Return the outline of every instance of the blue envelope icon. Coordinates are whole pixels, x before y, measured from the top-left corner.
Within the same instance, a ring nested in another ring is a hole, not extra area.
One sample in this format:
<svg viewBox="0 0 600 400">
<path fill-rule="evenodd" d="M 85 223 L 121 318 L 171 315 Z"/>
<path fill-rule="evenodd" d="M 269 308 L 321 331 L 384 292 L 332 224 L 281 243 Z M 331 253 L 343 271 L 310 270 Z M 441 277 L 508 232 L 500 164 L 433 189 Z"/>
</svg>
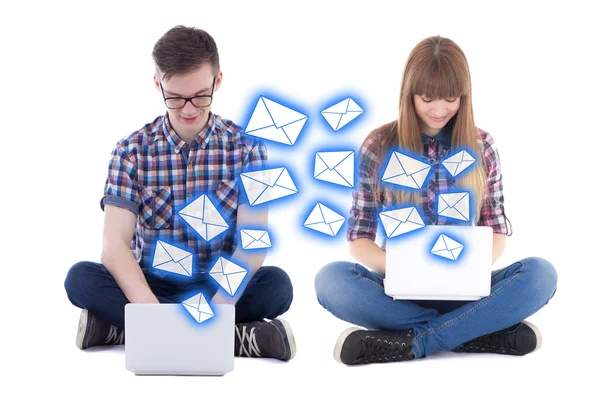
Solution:
<svg viewBox="0 0 600 400">
<path fill-rule="evenodd" d="M 430 165 L 401 153 L 396 151 L 394 151 L 391 156 L 384 172 L 382 179 L 383 182 L 385 182 L 420 190 L 431 169 Z"/>
<path fill-rule="evenodd" d="M 469 221 L 470 219 L 469 196 L 470 197 L 468 192 L 460 192 L 456 193 L 451 193 L 439 194 L 438 199 L 438 215 L 460 220 L 465 221 Z"/>
<path fill-rule="evenodd" d="M 247 250 L 264 248 L 268 248 L 272 247 L 268 231 L 260 230 L 240 229 L 240 236 L 242 244 L 242 249 Z"/>
<path fill-rule="evenodd" d="M 212 278 L 216 280 L 219 285 L 232 296 L 236 293 L 244 278 L 247 274 L 247 270 L 225 258 L 220 257 L 212 268 L 209 273 Z"/>
<path fill-rule="evenodd" d="M 180 211 L 179 214 L 204 240 L 209 241 L 229 229 L 229 225 L 227 223 L 206 195 L 202 195 L 197 199 L 195 200 Z"/>
<path fill-rule="evenodd" d="M 294 145 L 303 127 L 307 120 L 307 116 L 273 101 L 261 95 L 247 125 L 245 131 L 246 135 L 256 136 L 265 139 L 289 145 Z"/>
<path fill-rule="evenodd" d="M 321 114 L 327 121 L 334 131 L 337 131 L 362 114 L 364 111 L 353 99 L 348 98 L 322 111 Z"/>
<path fill-rule="evenodd" d="M 181 303 L 184 307 L 194 318 L 198 323 L 204 322 L 214 316 L 214 313 L 209 304 L 205 296 L 201 292 L 185 300 Z"/>
<path fill-rule="evenodd" d="M 314 178 L 320 180 L 325 181 L 339 185 L 354 188 L 354 151 L 337 151 L 335 152 L 317 152 L 315 156 Z"/>
<path fill-rule="evenodd" d="M 250 205 L 253 206 L 281 198 L 298 193 L 298 191 L 286 168 L 275 168 L 273 169 L 261 170 L 251 172 L 241 173 L 240 177 Z"/>
<path fill-rule="evenodd" d="M 452 260 L 457 260 L 464 247 L 462 244 L 443 234 L 441 234 L 431 250 L 431 253 L 438 256 Z"/>
<path fill-rule="evenodd" d="M 192 276 L 193 258 L 191 253 L 162 241 L 158 239 L 155 249 L 152 267 L 161 270 L 187 276 Z"/>
<path fill-rule="evenodd" d="M 424 227 L 425 225 L 420 215 L 415 207 L 409 207 L 405 208 L 397 209 L 378 213 L 388 238 L 392 238 L 404 234 Z"/>
<path fill-rule="evenodd" d="M 475 162 L 475 159 L 468 152 L 463 150 L 456 154 L 449 157 L 442 161 L 442 165 L 446 168 L 451 175 L 455 177 L 465 170 Z"/>
<path fill-rule="evenodd" d="M 336 236 L 345 221 L 345 217 L 341 215 L 322 204 L 318 202 L 313 209 L 313 210 L 306 220 L 304 224 L 305 227 L 331 236 Z"/>
</svg>

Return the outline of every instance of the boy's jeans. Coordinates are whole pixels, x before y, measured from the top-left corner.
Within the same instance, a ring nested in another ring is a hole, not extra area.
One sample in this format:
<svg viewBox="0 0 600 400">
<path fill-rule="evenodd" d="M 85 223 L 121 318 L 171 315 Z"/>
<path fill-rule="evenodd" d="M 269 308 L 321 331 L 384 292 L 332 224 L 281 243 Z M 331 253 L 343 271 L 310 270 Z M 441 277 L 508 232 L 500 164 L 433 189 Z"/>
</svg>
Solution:
<svg viewBox="0 0 600 400">
<path fill-rule="evenodd" d="M 111 275 L 102 264 L 84 261 L 76 264 L 69 270 L 65 282 L 65 288 L 69 299 L 75 306 L 89 310 L 103 320 L 120 328 L 124 328 L 124 306 L 129 302 Z M 252 277 L 236 304 L 236 323 L 260 320 L 264 318 L 273 319 L 287 311 L 291 304 L 293 296 L 292 284 L 286 272 L 276 267 L 261 267 Z M 174 283 L 158 278 L 146 269 L 143 269 L 147 281 L 151 289 L 161 303 L 171 303 L 180 302 L 201 291 L 209 300 L 216 292 L 219 285 L 215 282 L 211 282 L 212 278 L 207 276 L 205 280 L 195 283 L 187 283 L 181 278 Z"/>
</svg>

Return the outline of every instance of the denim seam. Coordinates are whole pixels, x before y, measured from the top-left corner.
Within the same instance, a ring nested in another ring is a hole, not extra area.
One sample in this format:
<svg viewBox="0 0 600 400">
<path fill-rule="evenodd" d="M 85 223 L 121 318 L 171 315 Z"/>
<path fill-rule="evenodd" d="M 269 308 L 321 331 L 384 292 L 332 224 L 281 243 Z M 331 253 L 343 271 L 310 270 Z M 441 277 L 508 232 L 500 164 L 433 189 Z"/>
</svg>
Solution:
<svg viewBox="0 0 600 400">
<path fill-rule="evenodd" d="M 359 264 L 355 264 L 354 267 L 354 274 L 357 276 L 361 279 L 366 280 L 375 285 L 377 288 L 381 289 L 384 287 L 372 279 L 370 279 L 357 271 L 356 270 L 356 265 L 361 265 Z M 370 271 L 372 275 L 374 273 Z"/>
<path fill-rule="evenodd" d="M 444 323 L 437 328 L 431 328 L 424 332 L 419 334 L 414 338 L 417 343 L 415 354 L 415 358 L 419 358 L 421 354 L 418 343 L 421 339 L 436 331 L 438 332 L 444 329 L 458 321 L 473 313 L 479 309 L 487 304 L 492 298 L 496 296 L 500 293 L 516 280 L 519 276 L 523 274 L 525 266 L 524 262 L 520 262 L 521 264 L 521 270 L 510 278 L 508 281 L 490 295 L 483 300 L 478 302 L 475 306 L 466 311 L 452 319 Z"/>
</svg>

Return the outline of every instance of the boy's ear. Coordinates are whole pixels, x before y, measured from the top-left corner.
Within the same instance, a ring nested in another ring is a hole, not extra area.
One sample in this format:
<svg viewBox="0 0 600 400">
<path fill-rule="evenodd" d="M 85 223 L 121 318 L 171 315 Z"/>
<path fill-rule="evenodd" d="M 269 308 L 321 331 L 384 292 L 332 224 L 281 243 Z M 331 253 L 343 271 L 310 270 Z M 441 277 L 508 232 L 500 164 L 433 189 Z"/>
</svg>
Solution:
<svg viewBox="0 0 600 400">
<path fill-rule="evenodd" d="M 217 91 L 220 87 L 223 77 L 222 71 L 219 71 L 216 78 L 215 83 L 215 91 Z"/>
<path fill-rule="evenodd" d="M 160 91 L 160 81 L 157 75 L 155 73 L 154 76 L 154 83 L 157 90 Z"/>
</svg>

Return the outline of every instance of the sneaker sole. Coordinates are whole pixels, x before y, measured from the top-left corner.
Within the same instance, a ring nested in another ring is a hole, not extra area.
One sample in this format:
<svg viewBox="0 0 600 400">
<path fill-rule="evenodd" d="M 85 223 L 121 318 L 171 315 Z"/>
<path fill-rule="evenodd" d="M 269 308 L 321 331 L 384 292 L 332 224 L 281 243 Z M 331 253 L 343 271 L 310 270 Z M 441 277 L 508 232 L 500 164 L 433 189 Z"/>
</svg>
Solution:
<svg viewBox="0 0 600 400">
<path fill-rule="evenodd" d="M 288 361 L 294 358 L 296 353 L 296 345 L 294 336 L 292 331 L 291 326 L 286 320 L 279 318 L 276 319 L 281 322 L 285 330 L 288 341 L 290 348 L 290 353 L 291 353 L 290 357 Z"/>
<path fill-rule="evenodd" d="M 78 348 L 83 350 L 83 340 L 85 336 L 87 326 L 88 316 L 88 311 L 87 309 L 83 309 L 81 313 L 78 328 L 76 340 L 76 345 Z"/>
<path fill-rule="evenodd" d="M 341 352 L 343 344 L 348 336 L 352 333 L 356 331 L 361 330 L 361 328 L 353 327 L 349 328 L 348 328 L 341 333 L 336 342 L 333 353 L 333 358 L 337 361 L 341 363 L 343 363 L 341 360 Z"/>
<path fill-rule="evenodd" d="M 536 336 L 536 346 L 534 350 L 531 352 L 534 352 L 538 350 L 542 345 L 542 335 L 540 330 L 532 323 L 528 321 L 523 321 L 523 323 L 531 328 L 534 332 Z"/>
</svg>

